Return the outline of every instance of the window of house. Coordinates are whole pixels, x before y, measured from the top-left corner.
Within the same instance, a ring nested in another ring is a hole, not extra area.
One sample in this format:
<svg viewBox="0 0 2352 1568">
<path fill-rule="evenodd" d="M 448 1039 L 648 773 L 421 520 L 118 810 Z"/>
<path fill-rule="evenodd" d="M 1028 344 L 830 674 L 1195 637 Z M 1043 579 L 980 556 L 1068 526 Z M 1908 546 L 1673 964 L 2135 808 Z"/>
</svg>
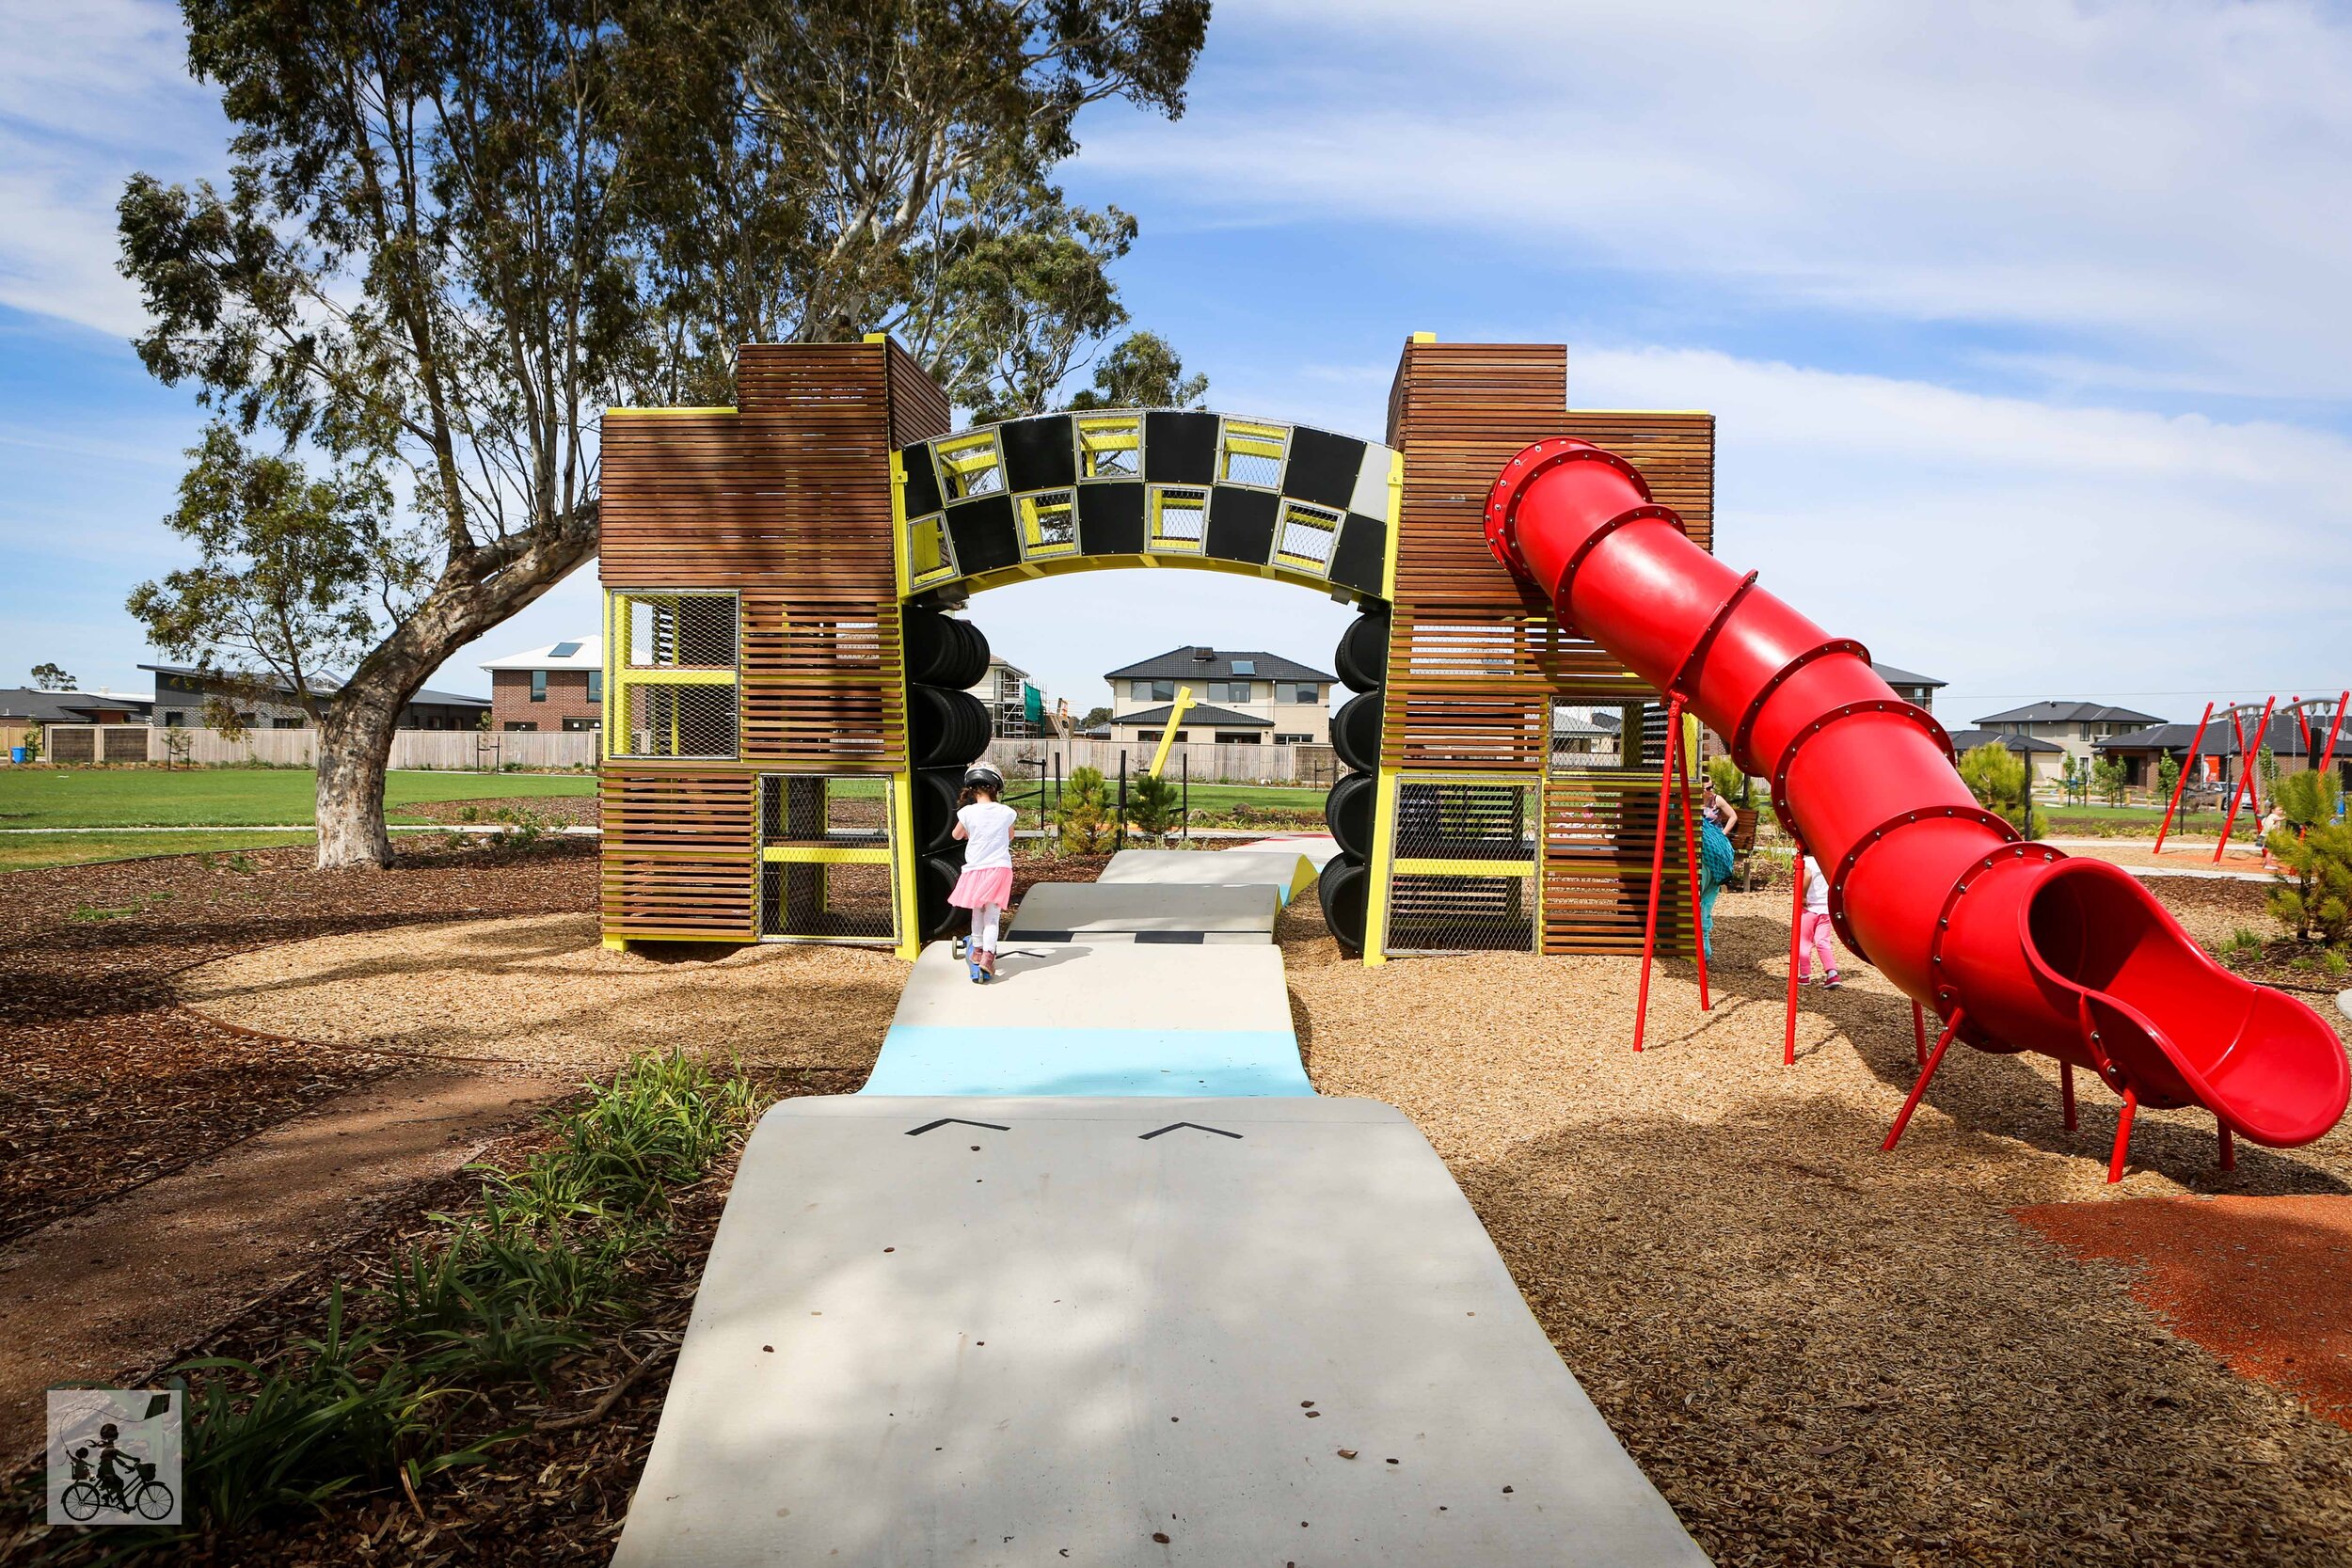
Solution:
<svg viewBox="0 0 2352 1568">
<path fill-rule="evenodd" d="M 1131 681 L 1131 699 L 1137 701 L 1173 702 L 1177 684 L 1172 680 L 1138 680 Z"/>
<path fill-rule="evenodd" d="M 1254 700 L 1254 683 L 1247 680 L 1237 681 L 1209 682 L 1208 686 L 1209 701 L 1227 702 L 1247 704 Z"/>
<path fill-rule="evenodd" d="M 1314 737 L 1308 734 L 1290 734 L 1277 733 L 1273 737 L 1273 744 L 1314 744 Z"/>
<path fill-rule="evenodd" d="M 530 694 L 530 701 L 533 703 L 543 703 L 547 700 L 548 685 L 548 675 L 546 671 L 534 671 L 531 673 Z"/>
<path fill-rule="evenodd" d="M 595 732 L 600 730 L 600 721 L 595 718 L 570 717 L 563 721 L 563 731 L 569 733 Z"/>
<path fill-rule="evenodd" d="M 1220 731 L 1216 733 L 1215 738 L 1217 744 L 1232 745 L 1256 745 L 1260 743 L 1260 735 L 1254 731 L 1229 732 Z"/>
<path fill-rule="evenodd" d="M 535 733 L 538 728 L 536 721 L 510 721 L 503 723 L 503 730 L 512 733 Z"/>
<path fill-rule="evenodd" d="M 1323 701 L 1323 689 L 1318 683 L 1308 682 L 1285 684 L 1278 689 L 1277 700 L 1298 705 L 1314 705 Z"/>
<path fill-rule="evenodd" d="M 604 692 L 604 678 L 602 671 L 592 671 L 587 673 L 586 684 L 586 699 L 591 703 L 600 704 L 603 700 Z"/>
</svg>

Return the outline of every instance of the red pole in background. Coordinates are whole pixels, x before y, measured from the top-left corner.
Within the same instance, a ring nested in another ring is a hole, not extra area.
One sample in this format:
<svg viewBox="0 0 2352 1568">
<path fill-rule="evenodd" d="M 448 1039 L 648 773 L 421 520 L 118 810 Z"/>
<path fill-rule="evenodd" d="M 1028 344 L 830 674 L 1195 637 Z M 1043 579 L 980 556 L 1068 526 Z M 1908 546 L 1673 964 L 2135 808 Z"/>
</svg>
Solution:
<svg viewBox="0 0 2352 1568">
<path fill-rule="evenodd" d="M 1795 843 L 1792 854 L 1792 900 L 1791 935 L 1787 990 L 1787 1015 L 1784 1052 L 1784 1066 L 1794 1065 L 1798 992 L 1799 989 L 1798 963 L 1801 949 L 1805 877 L 1804 865 L 1805 852 L 1802 843 Z"/>
<path fill-rule="evenodd" d="M 1687 881 L 1690 889 L 1700 1007 L 1710 1011 L 1708 977 L 1708 958 L 1694 834 L 1689 760 L 1680 730 L 1679 714 L 1671 706 L 1669 743 L 1675 769 L 1679 778 Z"/>
<path fill-rule="evenodd" d="M 2183 796 L 2191 772 L 2197 768 L 2201 738 L 2213 713 L 2213 703 L 2208 701 L 2199 722 L 2186 757 L 2180 773 L 2151 856 L 2160 856 L 2165 839 Z"/>
<path fill-rule="evenodd" d="M 2323 772 L 2331 772 L 2338 738 L 2342 729 L 2346 706 L 2352 704 L 2352 689 L 2347 689 L 2339 698 L 2325 751 L 2320 766 Z"/>
<path fill-rule="evenodd" d="M 1654 839 L 1633 1049 L 1642 1052 L 1656 940 L 1673 776 L 1675 730 L 1678 721 L 1680 703 L 1678 697 L 1670 702 L 1668 726 L 1669 749 L 1661 766 Z"/>
<path fill-rule="evenodd" d="M 2240 777 L 2233 792 L 2231 807 L 2213 858 L 2215 864 L 2219 863 L 2229 842 L 2242 798 L 2250 798 L 2258 812 L 2260 804 L 2259 797 L 2250 787 L 2257 769 L 2260 742 L 2266 739 L 2267 727 L 2275 702 L 2275 695 L 2265 700 L 2262 718 L 2256 729 L 2258 750 L 2251 759 L 2246 754 L 2242 730 L 2240 734 Z"/>
</svg>

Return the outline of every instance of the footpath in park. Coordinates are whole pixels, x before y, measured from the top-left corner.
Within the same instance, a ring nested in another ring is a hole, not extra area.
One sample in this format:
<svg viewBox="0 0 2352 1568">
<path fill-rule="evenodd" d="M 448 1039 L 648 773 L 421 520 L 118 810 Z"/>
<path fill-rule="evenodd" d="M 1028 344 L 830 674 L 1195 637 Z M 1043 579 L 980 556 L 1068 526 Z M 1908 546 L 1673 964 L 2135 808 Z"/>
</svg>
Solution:
<svg viewBox="0 0 2352 1568">
<path fill-rule="evenodd" d="M 1445 1165 L 1404 1114 L 1377 1101 L 1319 1098 L 1305 1079 L 1273 926 L 1328 844 L 1325 839 L 1152 861 L 1116 857 L 1099 885 L 1032 888 L 1004 942 L 996 983 L 976 987 L 944 943 L 914 966 L 870 1082 L 859 1095 L 789 1100 L 769 1111 L 744 1149 L 615 1563 L 1191 1561 L 1318 1560 L 1502 1564 L 1573 1559 L 1591 1565 L 1697 1565 L 1708 1561 L 1565 1368 Z"/>
</svg>

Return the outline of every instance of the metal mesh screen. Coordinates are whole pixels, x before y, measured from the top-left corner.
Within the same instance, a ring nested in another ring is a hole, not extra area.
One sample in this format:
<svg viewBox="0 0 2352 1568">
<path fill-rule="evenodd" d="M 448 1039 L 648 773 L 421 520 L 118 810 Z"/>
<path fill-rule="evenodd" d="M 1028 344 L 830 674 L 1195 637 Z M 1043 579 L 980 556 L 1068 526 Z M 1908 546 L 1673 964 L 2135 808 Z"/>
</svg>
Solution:
<svg viewBox="0 0 2352 1568">
<path fill-rule="evenodd" d="M 615 756 L 678 758 L 733 758 L 738 751 L 737 688 L 732 684 L 631 683 L 622 688 L 622 724 L 611 752 Z"/>
<path fill-rule="evenodd" d="M 631 594 L 627 596 L 628 669 L 735 668 L 738 662 L 738 600 L 734 594 Z"/>
<path fill-rule="evenodd" d="M 1394 852 L 1389 889 L 1386 951 L 1392 955 L 1485 950 L 1534 951 L 1537 945 L 1540 908 L 1538 844 L 1541 828 L 1541 784 L 1534 779 L 1416 779 L 1408 775 L 1397 781 Z"/>
<path fill-rule="evenodd" d="M 895 879 L 889 863 L 804 863 L 764 862 L 761 867 L 760 929 L 762 936 L 883 942 L 895 939 Z"/>
<path fill-rule="evenodd" d="M 889 841 L 889 783 L 884 779 L 854 775 L 768 775 L 760 778 L 760 836 L 763 847 L 886 847 Z"/>
</svg>

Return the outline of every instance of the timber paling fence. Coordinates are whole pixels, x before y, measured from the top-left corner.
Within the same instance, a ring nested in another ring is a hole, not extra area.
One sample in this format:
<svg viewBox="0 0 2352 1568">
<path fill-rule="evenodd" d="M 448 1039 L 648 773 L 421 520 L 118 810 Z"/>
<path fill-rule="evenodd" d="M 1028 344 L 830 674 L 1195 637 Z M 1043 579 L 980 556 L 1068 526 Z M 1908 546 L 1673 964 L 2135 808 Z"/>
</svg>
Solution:
<svg viewBox="0 0 2352 1568">
<path fill-rule="evenodd" d="M 45 725 L 42 760 L 56 763 L 130 763 L 314 767 L 319 735 L 315 729 L 254 729 L 233 738 L 209 728 L 59 723 Z M 594 768 L 598 762 L 597 735 L 592 732 L 492 732 L 397 730 L 389 766 L 395 770 L 491 771 L 505 768 Z M 1330 747 L 1324 745 L 1231 745 L 1182 743 L 1170 746 L 1166 770 L 1197 784 L 1232 783 L 1329 787 L 1339 769 Z M 1077 767 L 1094 767 L 1115 781 L 1124 753 L 1130 777 L 1148 769 L 1155 748 L 1140 743 L 1036 737 L 994 739 L 988 748 L 988 759 L 1014 784 L 1053 776 L 1057 763 L 1065 781 Z M 174 755 L 174 741 L 184 743 L 184 752 Z"/>
<path fill-rule="evenodd" d="M 319 733 L 313 729 L 252 729 L 233 738 L 211 728 L 136 725 L 52 724 L 44 726 L 42 760 L 55 763 L 182 763 L 197 766 L 315 767 Z M 389 766 L 395 770 L 482 771 L 512 767 L 530 768 L 594 768 L 599 758 L 595 732 L 494 732 L 405 729 L 395 732 Z"/>
</svg>

